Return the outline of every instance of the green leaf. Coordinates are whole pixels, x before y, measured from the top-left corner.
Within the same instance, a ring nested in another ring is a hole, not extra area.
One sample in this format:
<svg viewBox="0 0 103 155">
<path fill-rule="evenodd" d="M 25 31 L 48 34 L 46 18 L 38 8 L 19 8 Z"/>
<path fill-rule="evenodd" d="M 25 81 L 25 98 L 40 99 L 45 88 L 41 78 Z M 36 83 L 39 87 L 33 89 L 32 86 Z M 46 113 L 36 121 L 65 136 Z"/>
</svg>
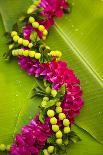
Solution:
<svg viewBox="0 0 103 155">
<path fill-rule="evenodd" d="M 52 143 L 50 144 L 55 143 L 56 137 L 54 136 L 50 136 L 52 137 L 48 138 L 47 143 Z"/>
<path fill-rule="evenodd" d="M 71 140 L 72 140 L 73 143 L 76 143 L 82 140 L 81 139 L 79 136 L 80 135 L 78 135 L 73 131 L 72 131 L 68 134 L 68 138 Z"/>
<path fill-rule="evenodd" d="M 84 100 L 85 104 L 80 116 L 76 118 L 76 126 L 72 129 L 79 135 L 82 140 L 78 143 L 73 145 L 67 152 L 68 155 L 103 155 L 103 145 L 99 144 L 103 142 L 103 103 L 103 64 L 103 48 L 102 44 L 103 40 L 103 19 L 102 21 L 103 13 L 103 4 L 102 0 L 77 0 L 70 0 L 72 5 L 72 10 L 70 14 L 66 14 L 62 19 L 56 19 L 56 24 L 50 31 L 48 37 L 47 44 L 54 50 L 59 50 L 63 51 L 63 59 L 67 61 L 70 68 L 74 70 L 81 81 L 81 85 L 84 93 Z M 17 64 L 15 60 L 9 63 L 5 62 L 2 58 L 3 53 L 7 51 L 6 39 L 3 35 L 5 31 L 11 30 L 13 25 L 22 13 L 26 12 L 26 8 L 27 8 L 31 1 L 18 0 L 11 1 L 7 0 L 5 1 L 0 1 L 0 15 L 1 13 L 0 22 L 0 34 L 1 38 L 0 45 L 0 52 L 1 56 L 0 61 L 0 94 L 1 92 L 0 99 L 0 143 L 4 143 L 7 144 L 11 143 L 16 132 L 20 131 L 21 127 L 29 122 L 39 110 L 37 105 L 40 105 L 41 99 L 37 98 L 30 99 L 31 90 L 34 84 L 34 79 L 28 76 L 25 72 L 21 71 Z"/>
<path fill-rule="evenodd" d="M 45 87 L 42 79 L 38 78 L 40 79 L 35 78 L 35 82 L 36 86 L 40 88 L 41 90 L 45 92 Z"/>
<path fill-rule="evenodd" d="M 44 124 L 44 115 L 42 111 L 41 110 L 39 117 L 40 122 Z"/>
</svg>

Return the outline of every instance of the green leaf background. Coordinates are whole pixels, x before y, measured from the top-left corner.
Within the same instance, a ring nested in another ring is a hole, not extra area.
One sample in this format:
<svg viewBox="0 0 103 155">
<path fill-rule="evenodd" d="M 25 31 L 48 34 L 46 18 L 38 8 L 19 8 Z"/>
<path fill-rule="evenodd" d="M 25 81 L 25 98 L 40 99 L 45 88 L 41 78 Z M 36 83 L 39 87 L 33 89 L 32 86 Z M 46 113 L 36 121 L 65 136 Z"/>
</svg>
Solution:
<svg viewBox="0 0 103 155">
<path fill-rule="evenodd" d="M 48 38 L 46 42 L 53 49 L 57 49 L 63 51 L 63 59 L 67 61 L 69 67 L 76 71 L 76 75 L 81 79 L 81 84 L 84 94 L 84 100 L 85 104 L 80 116 L 76 118 L 75 125 L 71 128 L 81 137 L 82 141 L 72 146 L 67 151 L 67 155 L 103 155 L 103 79 L 102 81 L 103 75 L 103 37 L 103 0 L 68 0 L 72 6 L 71 13 L 64 15 L 62 19 L 56 19 L 56 24 L 50 30 Z M 30 99 L 31 91 L 34 85 L 35 85 L 35 81 L 33 77 L 29 77 L 25 72 L 20 70 L 16 60 L 9 62 L 5 62 L 2 57 L 3 53 L 7 51 L 6 39 L 4 36 L 4 31 L 10 31 L 14 23 L 21 14 L 25 12 L 32 0 L 0 0 L 0 143 L 8 144 L 12 142 L 15 133 L 19 132 L 22 126 L 30 121 L 38 111 L 38 106 L 41 100 L 37 98 Z M 0 155 L 5 153 L 0 153 Z"/>
</svg>

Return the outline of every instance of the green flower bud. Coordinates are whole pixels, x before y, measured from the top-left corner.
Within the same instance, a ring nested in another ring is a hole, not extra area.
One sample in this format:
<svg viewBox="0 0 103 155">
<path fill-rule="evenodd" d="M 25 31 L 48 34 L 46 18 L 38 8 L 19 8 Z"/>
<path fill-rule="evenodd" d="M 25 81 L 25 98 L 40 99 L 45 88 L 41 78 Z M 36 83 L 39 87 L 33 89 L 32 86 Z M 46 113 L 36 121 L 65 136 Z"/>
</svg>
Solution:
<svg viewBox="0 0 103 155">
<path fill-rule="evenodd" d="M 27 14 L 31 14 L 33 11 L 32 7 L 31 9 L 30 7 L 27 11 Z"/>
<path fill-rule="evenodd" d="M 28 14 L 34 13 L 32 12 L 35 10 L 36 6 L 34 5 L 32 5 L 28 8 L 27 13 Z"/>
<path fill-rule="evenodd" d="M 53 117 L 55 114 L 54 110 L 48 110 L 47 113 L 48 118 L 49 117 Z"/>
<path fill-rule="evenodd" d="M 15 35 L 13 38 L 14 42 L 18 42 L 19 36 Z"/>
<path fill-rule="evenodd" d="M 11 50 L 14 46 L 14 44 L 10 44 L 9 46 L 9 50 Z"/>
<path fill-rule="evenodd" d="M 45 40 L 46 40 L 46 36 L 42 36 L 42 39 Z"/>
<path fill-rule="evenodd" d="M 43 32 L 45 29 L 46 28 L 42 25 L 39 25 L 38 30 Z"/>
<path fill-rule="evenodd" d="M 18 39 L 18 44 L 22 44 L 23 43 L 23 39 L 21 38 Z"/>
<path fill-rule="evenodd" d="M 13 56 L 18 56 L 19 53 L 17 52 L 20 50 L 13 50 L 12 53 Z"/>
<path fill-rule="evenodd" d="M 30 5 L 29 9 L 30 7 L 33 11 L 36 7 L 33 3 L 32 5 Z"/>
<path fill-rule="evenodd" d="M 50 54 L 52 56 L 56 56 L 56 52 L 55 51 L 51 51 Z"/>
<path fill-rule="evenodd" d="M 29 23 L 33 24 L 32 23 L 36 20 L 32 17 L 29 17 Z"/>
<path fill-rule="evenodd" d="M 0 144 L 0 151 L 5 151 L 6 150 L 6 146 L 4 144 Z"/>
<path fill-rule="evenodd" d="M 52 125 L 52 129 L 55 133 L 56 132 L 59 130 L 59 126 L 57 125 Z"/>
<path fill-rule="evenodd" d="M 50 94 L 51 90 L 52 89 L 48 86 L 45 91 L 46 91 L 47 94 Z"/>
<path fill-rule="evenodd" d="M 60 107 L 56 107 L 56 113 L 61 113 L 62 112 L 62 108 Z"/>
<path fill-rule="evenodd" d="M 45 46 L 47 47 L 45 48 L 50 50 L 50 47 L 49 46 Z"/>
<path fill-rule="evenodd" d="M 70 127 L 64 127 L 64 133 L 67 134 L 70 132 Z"/>
<path fill-rule="evenodd" d="M 53 153 L 54 151 L 54 146 L 49 146 L 47 150 L 48 150 L 48 153 Z"/>
<path fill-rule="evenodd" d="M 23 55 L 23 51 L 25 51 L 23 49 L 19 49 L 18 52 L 19 55 Z"/>
<path fill-rule="evenodd" d="M 57 119 L 54 117 L 53 116 L 50 120 L 50 123 L 53 125 L 57 124 Z"/>
<path fill-rule="evenodd" d="M 62 53 L 59 51 L 57 51 L 57 56 L 60 57 L 62 56 Z"/>
<path fill-rule="evenodd" d="M 45 37 L 48 33 L 49 32 L 45 29 L 44 28 L 43 34 Z"/>
<path fill-rule="evenodd" d="M 61 105 L 61 102 L 57 102 L 56 105 L 58 107 L 62 106 Z"/>
<path fill-rule="evenodd" d="M 39 27 L 39 23 L 37 22 L 33 22 L 32 25 L 34 28 L 38 28 Z"/>
<path fill-rule="evenodd" d="M 29 42 L 28 40 L 23 40 L 23 44 L 24 46 L 28 46 Z"/>
<path fill-rule="evenodd" d="M 56 142 L 58 145 L 62 145 L 62 139 L 57 139 Z"/>
<path fill-rule="evenodd" d="M 12 50 L 12 55 L 15 56 L 15 50 Z"/>
<path fill-rule="evenodd" d="M 10 151 L 11 145 L 7 145 L 6 148 L 7 151 Z"/>
<path fill-rule="evenodd" d="M 29 56 L 31 57 L 35 57 L 35 51 L 29 51 Z"/>
<path fill-rule="evenodd" d="M 16 35 L 17 37 L 17 32 L 16 31 L 12 31 L 11 34 L 12 38 L 13 37 Z"/>
<path fill-rule="evenodd" d="M 43 100 L 48 101 L 49 101 L 49 98 L 48 97 L 44 97 Z"/>
<path fill-rule="evenodd" d="M 41 0 L 37 0 L 32 3 L 37 6 L 41 3 Z"/>
<path fill-rule="evenodd" d="M 43 151 L 44 155 L 49 155 L 48 151 L 46 150 L 48 149 L 44 149 Z"/>
<path fill-rule="evenodd" d="M 41 54 L 39 53 L 35 53 L 35 57 L 36 59 L 40 59 L 41 58 Z"/>
<path fill-rule="evenodd" d="M 64 120 L 66 117 L 67 116 L 63 113 L 59 113 L 59 118 L 60 120 Z"/>
<path fill-rule="evenodd" d="M 41 105 L 44 109 L 46 107 L 47 103 L 47 101 L 42 101 Z"/>
<path fill-rule="evenodd" d="M 68 119 L 64 119 L 63 122 L 64 127 L 65 126 L 69 126 L 70 122 Z"/>
<path fill-rule="evenodd" d="M 31 43 L 29 43 L 28 47 L 31 48 L 33 47 L 33 44 Z"/>
<path fill-rule="evenodd" d="M 28 56 L 29 55 L 29 51 L 28 50 L 24 50 L 23 53 L 24 56 Z"/>
<path fill-rule="evenodd" d="M 57 93 L 57 91 L 55 90 L 51 90 L 51 95 L 54 97 L 56 97 Z"/>
<path fill-rule="evenodd" d="M 59 130 L 56 134 L 56 138 L 61 139 L 62 137 L 62 132 Z"/>
</svg>

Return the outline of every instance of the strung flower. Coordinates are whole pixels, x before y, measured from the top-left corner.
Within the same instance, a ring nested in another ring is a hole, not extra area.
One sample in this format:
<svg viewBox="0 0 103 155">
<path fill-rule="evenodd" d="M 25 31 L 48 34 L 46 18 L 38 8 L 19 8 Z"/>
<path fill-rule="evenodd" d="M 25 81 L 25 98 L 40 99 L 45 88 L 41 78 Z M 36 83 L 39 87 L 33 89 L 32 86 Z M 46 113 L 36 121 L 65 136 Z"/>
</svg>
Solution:
<svg viewBox="0 0 103 155">
<path fill-rule="evenodd" d="M 82 92 L 80 86 L 80 82 L 72 70 L 68 68 L 67 63 L 62 61 L 59 61 L 62 54 L 60 51 L 51 51 L 49 47 L 45 49 L 45 45 L 39 46 L 39 40 L 37 43 L 38 38 L 43 40 L 45 40 L 48 33 L 47 29 L 54 24 L 54 17 L 60 17 L 63 15 L 64 11 L 68 9 L 68 4 L 66 0 L 38 0 L 33 2 L 33 4 L 28 8 L 27 13 L 30 16 L 28 20 L 28 24 L 23 28 L 23 32 L 24 38 L 21 38 L 21 34 L 19 37 L 16 31 L 11 31 L 11 36 L 14 43 L 9 46 L 13 56 L 18 56 L 18 63 L 22 69 L 26 71 L 30 75 L 37 77 L 42 77 L 44 81 L 46 81 L 44 90 L 41 86 L 41 89 L 38 95 L 41 91 L 44 96 L 41 105 L 41 111 L 39 116 L 39 114 L 27 125 L 23 127 L 20 134 L 17 134 L 13 145 L 11 146 L 8 145 L 7 147 L 3 144 L 1 144 L 0 149 L 3 151 L 8 150 L 10 155 L 39 155 L 42 150 L 45 155 L 53 153 L 55 149 L 55 145 L 64 145 L 64 139 L 65 135 L 71 132 L 71 125 L 74 121 L 75 116 L 80 113 L 80 109 L 81 109 L 83 105 L 82 97 Z M 32 13 L 39 8 L 43 9 L 39 15 L 45 16 L 44 20 L 39 21 L 34 17 Z M 56 138 L 54 144 L 51 145 L 48 141 L 49 138 Z M 14 45 L 15 43 L 22 47 L 19 49 L 14 49 Z M 30 41 L 30 39 L 35 41 L 35 46 Z M 44 57 L 47 57 L 46 61 L 43 61 Z M 32 33 L 35 30 L 37 34 Z M 32 37 L 31 33 L 34 35 Z M 39 91 L 39 86 L 38 89 Z"/>
<path fill-rule="evenodd" d="M 47 118 L 45 118 L 45 122 L 43 125 L 39 120 L 39 116 L 36 116 L 30 123 L 30 124 L 23 127 L 21 133 L 16 136 L 15 142 L 11 147 L 10 151 L 10 155 L 29 155 L 33 154 L 34 155 L 38 155 L 42 149 L 43 149 L 48 138 L 52 135 L 52 131 L 50 127 L 49 119 Z"/>
<path fill-rule="evenodd" d="M 45 17 L 46 18 L 41 21 L 37 21 L 40 22 L 38 23 L 44 25 L 45 28 L 48 29 L 54 24 L 54 17 L 62 17 L 62 14 L 63 16 L 65 10 L 67 10 L 69 6 L 68 2 L 65 0 L 41 0 L 41 2 L 39 6 L 38 7 L 38 8 L 42 8 L 43 10 L 41 13 L 41 15 Z M 30 39 L 30 36 L 31 32 L 35 30 L 32 26 L 33 25 L 29 24 L 27 25 L 23 28 L 23 30 L 24 38 L 28 40 Z M 41 39 L 42 36 L 41 31 L 40 33 L 37 29 L 36 31 Z"/>
<path fill-rule="evenodd" d="M 67 10 L 69 6 L 66 0 L 50 0 L 52 1 L 48 0 L 42 0 L 39 6 L 41 8 L 43 8 L 43 12 L 42 10 L 41 14 L 46 17 L 46 20 L 42 21 L 42 23 L 47 29 L 51 27 L 51 25 L 55 24 L 54 23 L 54 17 L 60 17 L 64 14 L 64 10 Z"/>
<path fill-rule="evenodd" d="M 65 113 L 67 118 L 69 119 L 71 123 L 74 123 L 74 120 L 75 116 L 79 114 L 81 109 L 83 105 L 83 101 L 81 97 L 82 96 L 82 92 L 80 86 L 80 82 L 76 76 L 75 75 L 73 71 L 68 68 L 66 62 L 60 61 L 56 61 L 54 60 L 48 63 L 40 64 L 40 62 L 36 60 L 32 60 L 28 57 L 21 56 L 20 58 L 19 56 L 19 60 L 18 62 L 22 69 L 28 72 L 29 75 L 33 75 L 36 77 L 43 76 L 45 80 L 46 80 L 52 83 L 53 89 L 58 90 L 59 90 L 62 85 L 65 84 L 66 84 L 66 93 L 64 97 L 64 99 L 61 105 L 62 109 L 63 109 L 63 113 Z"/>
</svg>

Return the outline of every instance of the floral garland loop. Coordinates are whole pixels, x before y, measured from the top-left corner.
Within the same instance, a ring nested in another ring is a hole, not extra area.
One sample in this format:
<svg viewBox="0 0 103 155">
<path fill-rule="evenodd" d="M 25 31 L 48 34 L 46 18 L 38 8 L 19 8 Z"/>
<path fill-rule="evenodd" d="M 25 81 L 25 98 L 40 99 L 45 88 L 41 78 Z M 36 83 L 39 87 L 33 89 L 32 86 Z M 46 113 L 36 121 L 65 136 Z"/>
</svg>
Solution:
<svg viewBox="0 0 103 155">
<path fill-rule="evenodd" d="M 63 12 L 68 12 L 69 5 L 66 0 L 50 0 L 52 1 L 46 0 L 35 0 L 32 5 L 28 8 L 26 16 L 19 19 L 17 23 L 13 26 L 13 30 L 11 33 L 7 33 L 8 37 L 10 38 L 9 43 L 9 49 L 5 56 L 6 58 L 10 58 L 14 56 L 17 56 L 19 66 L 24 70 L 30 75 L 35 76 L 37 85 L 33 90 L 34 95 L 41 96 L 43 97 L 40 107 L 40 112 L 33 118 L 29 124 L 23 127 L 20 134 L 17 134 L 13 144 L 5 149 L 5 145 L 3 144 L 0 145 L 0 150 L 4 151 L 6 149 L 8 150 L 10 155 L 35 155 L 42 154 L 46 155 L 53 154 L 60 154 L 60 152 L 64 146 L 68 146 L 68 143 L 76 136 L 74 132 L 71 131 L 71 126 L 74 122 L 75 116 L 79 114 L 82 107 L 83 106 L 82 93 L 79 79 L 75 76 L 74 71 L 68 68 L 66 62 L 60 60 L 62 55 L 61 51 L 52 51 L 44 42 L 48 34 L 48 30 L 54 23 L 54 17 L 60 17 L 65 13 Z M 23 28 L 19 29 L 19 23 L 22 23 L 22 27 Z"/>
</svg>

